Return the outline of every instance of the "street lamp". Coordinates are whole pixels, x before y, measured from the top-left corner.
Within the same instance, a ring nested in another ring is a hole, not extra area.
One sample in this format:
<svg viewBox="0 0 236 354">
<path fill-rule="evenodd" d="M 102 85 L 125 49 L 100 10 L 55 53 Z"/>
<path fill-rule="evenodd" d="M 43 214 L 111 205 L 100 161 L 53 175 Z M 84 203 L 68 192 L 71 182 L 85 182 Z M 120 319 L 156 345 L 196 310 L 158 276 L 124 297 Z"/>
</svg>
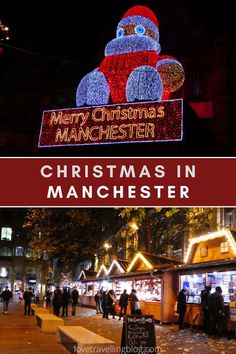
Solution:
<svg viewBox="0 0 236 354">
<path fill-rule="evenodd" d="M 107 243 L 104 243 L 104 247 L 107 252 L 108 250 L 108 249 L 112 247 L 112 246 Z"/>
</svg>

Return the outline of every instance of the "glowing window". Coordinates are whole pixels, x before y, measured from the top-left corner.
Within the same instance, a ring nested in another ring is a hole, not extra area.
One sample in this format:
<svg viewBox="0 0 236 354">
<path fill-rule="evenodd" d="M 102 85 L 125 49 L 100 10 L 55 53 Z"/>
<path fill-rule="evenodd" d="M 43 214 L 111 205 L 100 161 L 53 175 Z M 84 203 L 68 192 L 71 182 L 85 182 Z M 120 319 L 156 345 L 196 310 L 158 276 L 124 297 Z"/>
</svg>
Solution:
<svg viewBox="0 0 236 354">
<path fill-rule="evenodd" d="M 49 256 L 47 252 L 45 250 L 43 253 L 43 260 L 49 260 Z"/>
<path fill-rule="evenodd" d="M 23 256 L 24 248 L 21 246 L 17 246 L 15 250 L 15 256 Z"/>
<path fill-rule="evenodd" d="M 3 278 L 7 277 L 8 275 L 8 269 L 4 267 L 0 268 L 0 277 Z"/>
<path fill-rule="evenodd" d="M 229 246 L 228 242 L 222 242 L 220 245 L 220 247 L 221 253 L 225 253 L 229 252 Z"/>
<path fill-rule="evenodd" d="M 10 248 L 6 247 L 2 247 L 1 249 L 0 247 L 0 256 L 7 256 L 5 257 L 9 256 L 12 256 L 12 252 Z"/>
<path fill-rule="evenodd" d="M 205 257 L 208 256 L 208 247 L 206 246 L 202 247 L 200 249 L 200 255 L 201 257 Z"/>
<path fill-rule="evenodd" d="M 12 238 L 12 228 L 6 227 L 2 227 L 1 230 L 1 240 L 6 240 L 10 241 Z"/>
<path fill-rule="evenodd" d="M 25 256 L 28 258 L 32 257 L 33 252 L 32 249 L 28 248 L 26 250 Z"/>
</svg>

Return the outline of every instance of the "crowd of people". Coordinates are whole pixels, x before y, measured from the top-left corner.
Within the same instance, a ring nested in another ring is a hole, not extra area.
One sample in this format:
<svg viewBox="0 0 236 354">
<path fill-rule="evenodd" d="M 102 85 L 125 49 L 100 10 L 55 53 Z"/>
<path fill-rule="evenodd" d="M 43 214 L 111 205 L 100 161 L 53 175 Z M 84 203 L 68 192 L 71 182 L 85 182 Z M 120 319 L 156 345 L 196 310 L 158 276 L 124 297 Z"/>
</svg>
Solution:
<svg viewBox="0 0 236 354">
<path fill-rule="evenodd" d="M 205 288 L 201 293 L 201 302 L 202 324 L 203 330 L 207 335 L 219 337 L 222 335 L 224 327 L 226 315 L 225 312 L 224 299 L 222 295 L 222 290 L 220 286 L 216 286 L 215 292 L 211 293 L 211 286 L 205 286 Z M 187 289 L 183 289 L 178 293 L 177 300 L 177 312 L 179 317 L 178 320 L 178 324 L 180 329 L 184 328 L 184 320 L 186 312 L 187 306 Z"/>
<path fill-rule="evenodd" d="M 104 291 L 100 290 L 95 294 L 94 299 L 96 303 L 96 312 L 103 314 L 103 318 L 109 319 L 110 314 L 114 320 L 118 315 L 118 320 L 121 320 L 122 316 L 126 315 L 129 300 L 130 302 L 130 310 L 131 314 L 141 314 L 141 310 L 140 303 L 137 296 L 135 288 L 131 292 L 131 294 L 127 294 L 126 288 L 121 295 L 119 300 L 117 300 L 115 292 L 112 290 Z"/>
<path fill-rule="evenodd" d="M 222 290 L 220 286 L 216 286 L 215 292 L 211 293 L 211 286 L 205 286 L 205 288 L 201 293 L 201 304 L 202 324 L 203 330 L 206 334 L 219 337 L 221 336 L 224 328 L 224 321 L 226 317 L 225 312 L 224 299 L 222 295 Z M 142 314 L 139 300 L 135 289 L 132 290 L 130 294 L 127 294 L 127 290 L 125 288 L 118 301 L 115 292 L 111 290 L 106 291 L 100 290 L 95 294 L 94 298 L 96 305 L 96 314 L 101 313 L 103 318 L 108 319 L 110 314 L 114 320 L 118 315 L 118 320 L 121 320 L 122 316 L 126 316 L 128 304 L 130 304 L 130 311 L 131 315 L 138 314 Z M 54 316 L 68 317 L 69 304 L 71 303 L 71 315 L 76 316 L 76 309 L 79 302 L 79 293 L 76 287 L 73 287 L 71 291 L 67 287 L 62 290 L 57 286 L 53 293 L 48 289 L 45 295 L 45 306 L 49 308 L 52 304 Z M 178 315 L 178 321 L 179 329 L 183 329 L 187 306 L 187 299 L 188 293 L 187 289 L 182 289 L 177 296 L 177 307 L 176 311 Z M 23 292 L 24 308 L 24 315 L 31 315 L 31 302 L 39 303 L 39 297 L 35 295 L 34 290 L 30 287 Z M 1 294 L 1 299 L 3 303 L 3 314 L 7 314 L 10 300 L 13 296 L 7 285 Z M 20 296 L 20 302 L 22 299 Z"/>
<path fill-rule="evenodd" d="M 52 294 L 48 289 L 45 296 L 46 300 L 46 307 L 50 307 L 52 303 L 53 309 L 53 314 L 57 316 L 68 317 L 69 313 L 68 308 L 69 310 L 69 305 L 71 302 L 71 315 L 75 317 L 76 311 L 76 309 L 79 302 L 79 293 L 76 287 L 73 287 L 71 291 L 70 292 L 69 288 L 65 288 L 61 291 L 60 287 L 56 287 L 56 288 Z"/>
<path fill-rule="evenodd" d="M 99 290 L 94 297 L 96 305 L 96 312 L 102 314 L 103 318 L 109 319 L 110 314 L 114 320 L 118 315 L 118 319 L 121 320 L 122 316 L 126 315 L 128 304 L 130 302 L 130 310 L 131 314 L 141 314 L 141 309 L 139 300 L 135 289 L 133 289 L 129 295 L 125 289 L 118 300 L 114 291 L 112 290 L 105 291 Z M 57 316 L 68 317 L 69 313 L 69 304 L 71 304 L 71 315 L 76 316 L 76 309 L 79 302 L 79 293 L 76 287 L 71 288 L 73 289 L 65 288 L 61 289 L 58 285 L 54 291 L 47 290 L 43 299 L 43 305 L 48 308 L 52 306 L 53 310 L 53 314 Z M 38 293 L 37 296 L 31 287 L 29 287 L 19 295 L 20 305 L 23 299 L 24 305 L 24 315 L 31 315 L 31 304 L 34 303 L 38 304 L 40 300 Z M 3 313 L 8 314 L 8 307 L 10 299 L 14 296 L 12 294 L 7 285 L 1 295 L 3 303 Z"/>
<path fill-rule="evenodd" d="M 75 316 L 77 307 L 79 300 L 79 293 L 76 287 L 75 287 L 70 291 L 66 288 L 63 289 L 63 292 L 58 286 L 53 293 L 48 289 L 43 299 L 43 306 L 49 307 L 53 306 L 53 313 L 58 316 L 63 316 L 67 317 L 69 313 L 68 312 L 69 305 L 71 302 L 71 315 Z M 34 292 L 34 288 L 33 290 L 32 287 L 28 287 L 25 291 L 21 292 L 18 295 L 20 305 L 23 300 L 24 306 L 24 315 L 31 315 L 31 304 L 34 303 L 39 304 L 40 302 L 39 294 Z M 0 297 L 3 303 L 3 314 L 8 314 L 8 309 L 9 303 L 13 295 L 9 289 L 7 285 L 0 295 Z"/>
</svg>

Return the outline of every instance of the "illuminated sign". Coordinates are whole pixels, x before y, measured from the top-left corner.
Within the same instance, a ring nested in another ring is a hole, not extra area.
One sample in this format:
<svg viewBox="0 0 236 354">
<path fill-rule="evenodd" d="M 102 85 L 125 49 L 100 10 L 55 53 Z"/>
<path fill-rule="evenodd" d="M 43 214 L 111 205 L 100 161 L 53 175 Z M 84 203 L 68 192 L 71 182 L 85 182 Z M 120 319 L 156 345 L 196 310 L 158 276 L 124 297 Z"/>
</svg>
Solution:
<svg viewBox="0 0 236 354">
<path fill-rule="evenodd" d="M 182 123 L 183 103 L 182 99 L 177 99 L 159 102 L 131 103 L 124 104 L 66 109 L 45 111 L 43 116 L 39 141 L 39 147 L 61 146 L 116 143 L 163 141 L 182 141 Z"/>
<path fill-rule="evenodd" d="M 76 104 L 78 108 L 44 111 L 38 147 L 63 146 L 116 143 L 178 141 L 182 141 L 182 127 L 183 105 L 181 99 L 169 100 L 171 93 L 179 89 L 184 81 L 184 69 L 179 61 L 168 55 L 160 55 L 161 49 L 159 41 L 159 23 L 154 13 L 147 7 L 138 5 L 131 8 L 124 14 L 117 27 L 116 37 L 107 44 L 105 50 L 105 57 L 98 67 L 83 77 L 78 86 L 76 94 Z"/>
</svg>

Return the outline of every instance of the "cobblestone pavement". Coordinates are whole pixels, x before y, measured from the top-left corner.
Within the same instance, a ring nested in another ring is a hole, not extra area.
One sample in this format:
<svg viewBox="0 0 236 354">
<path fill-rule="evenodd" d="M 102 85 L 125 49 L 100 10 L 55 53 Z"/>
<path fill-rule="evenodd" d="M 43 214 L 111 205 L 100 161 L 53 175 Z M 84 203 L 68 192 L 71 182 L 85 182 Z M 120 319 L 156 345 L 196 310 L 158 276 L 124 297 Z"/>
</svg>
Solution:
<svg viewBox="0 0 236 354">
<path fill-rule="evenodd" d="M 0 354 L 69 354 L 68 350 L 64 348 L 61 344 L 56 343 L 56 334 L 43 334 L 37 326 L 33 316 L 23 316 L 23 305 L 15 304 L 10 304 L 9 315 L 2 315 L 2 309 L 0 306 Z M 209 354 L 213 353 L 226 354 L 236 354 L 236 339 L 229 340 L 225 337 L 218 339 L 207 338 L 202 332 L 185 329 L 180 331 L 176 325 L 156 325 L 156 333 L 157 343 L 160 353 L 175 354 Z M 96 314 L 95 310 L 81 307 L 78 308 L 76 316 L 71 316 L 71 310 L 68 318 L 65 318 L 65 325 L 80 325 L 85 327 L 96 333 L 114 341 L 114 352 L 119 354 L 119 347 L 121 342 L 122 322 L 111 318 L 109 320 L 103 319 L 101 315 Z"/>
</svg>

